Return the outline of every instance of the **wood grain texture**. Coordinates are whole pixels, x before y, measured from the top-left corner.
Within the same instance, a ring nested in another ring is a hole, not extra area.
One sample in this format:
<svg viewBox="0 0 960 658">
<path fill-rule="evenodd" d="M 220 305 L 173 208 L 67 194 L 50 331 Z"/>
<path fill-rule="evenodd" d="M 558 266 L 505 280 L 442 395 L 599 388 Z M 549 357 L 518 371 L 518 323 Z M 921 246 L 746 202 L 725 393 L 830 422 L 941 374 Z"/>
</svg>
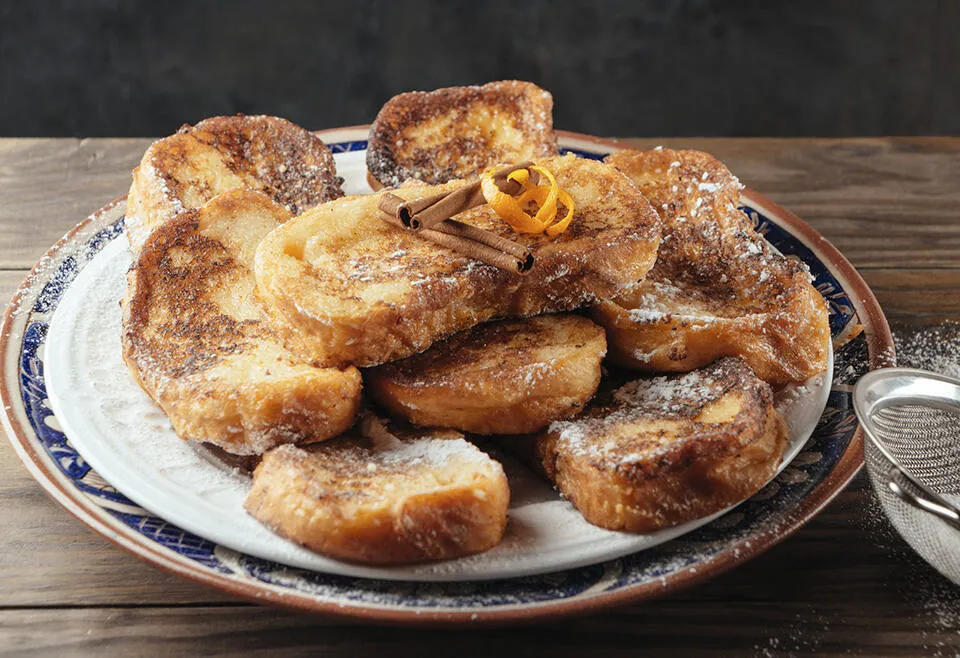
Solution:
<svg viewBox="0 0 960 658">
<path fill-rule="evenodd" d="M 4 530 L 0 535 L 0 581 L 5 585 L 0 590 L 0 607 L 121 604 L 130 602 L 143 603 L 223 602 L 236 600 L 215 590 L 199 586 L 156 569 L 121 550 L 91 531 L 51 500 L 31 477 L 15 455 L 12 447 L 5 438 L 0 447 L 0 525 Z"/>
<path fill-rule="evenodd" d="M 740 568 L 672 597 L 579 620 L 516 629 L 423 631 L 367 629 L 254 606 L 156 570 L 109 544 L 51 502 L 4 442 L 0 444 L 0 638 L 0 655 L 232 655 L 423 656 L 442 651 L 467 655 L 530 654 L 546 648 L 553 655 L 633 656 L 639 648 L 655 655 L 725 656 L 858 655 L 952 655 L 960 650 L 960 593 L 916 557 L 888 525 L 863 474 L 828 508 L 793 537 Z M 813 223 L 859 267 L 892 321 L 911 327 L 960 317 L 960 138 L 840 140 L 656 140 L 671 146 L 703 148 L 723 158 L 746 183 Z M 0 295 L 8 300 L 33 262 L 78 220 L 125 191 L 130 172 L 149 140 L 0 140 Z"/>
<path fill-rule="evenodd" d="M 130 173 L 151 141 L 147 139 L 108 139 L 84 140 L 62 139 L 1 139 L 0 147 L 0 268 L 29 268 L 53 244 L 74 225 L 113 199 L 126 194 L 130 184 Z"/>
<path fill-rule="evenodd" d="M 123 604 L 132 600 L 155 604 L 163 603 L 232 602 L 234 598 L 158 570 L 117 548 L 84 526 L 50 499 L 32 478 L 17 457 L 4 432 L 0 430 L 0 526 L 0 580 L 5 586 L 0 589 L 0 607 Z M 26 270 L 0 270 L 0 297 L 9 300 L 27 274 Z M 3 633 L 0 629 L 0 646 L 4 646 Z"/>
<path fill-rule="evenodd" d="M 946 269 L 911 268 L 895 269 L 881 268 L 877 269 L 862 269 L 861 273 L 880 303 L 890 323 L 936 325 L 946 320 L 960 320 L 960 268 Z"/>
<path fill-rule="evenodd" d="M 520 628 L 472 630 L 411 630 L 391 628 L 360 628 L 283 611 L 249 607 L 197 606 L 183 607 L 113 606 L 0 610 L 0 639 L 11 655 L 57 655 L 58 650 L 102 656 L 159 655 L 187 655 L 201 647 L 204 655 L 249 655 L 398 656 L 449 655 L 540 655 L 537 650 L 558 656 L 624 656 L 647 655 L 719 656 L 836 655 L 886 656 L 949 655 L 956 646 L 956 628 L 942 610 L 910 593 L 940 587 L 928 569 L 897 546 L 878 545 L 877 541 L 899 541 L 882 528 L 873 528 L 862 518 L 860 494 L 850 491 L 796 537 L 745 566 L 692 590 L 641 606 L 629 607 L 586 618 Z M 864 542 L 866 549 L 846 558 L 848 577 L 840 578 L 836 565 L 850 545 L 839 541 L 844 536 L 869 530 L 874 538 Z"/>
</svg>

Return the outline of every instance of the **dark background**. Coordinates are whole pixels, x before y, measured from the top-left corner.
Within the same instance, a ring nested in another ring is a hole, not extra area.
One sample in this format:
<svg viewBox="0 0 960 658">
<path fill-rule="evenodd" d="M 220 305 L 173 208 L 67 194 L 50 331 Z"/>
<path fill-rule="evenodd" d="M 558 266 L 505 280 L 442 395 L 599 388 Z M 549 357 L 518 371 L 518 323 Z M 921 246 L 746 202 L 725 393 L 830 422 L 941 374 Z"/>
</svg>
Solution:
<svg viewBox="0 0 960 658">
<path fill-rule="evenodd" d="M 554 93 L 556 127 L 602 135 L 637 136 L 832 136 L 960 133 L 960 0 L 791 1 L 693 0 L 566 2 L 559 0 L 487 0 L 424 3 L 366 0 L 353 2 L 259 1 L 211 2 L 90 0 L 0 1 L 0 136 L 159 136 L 211 115 L 237 112 L 278 114 L 313 129 L 370 122 L 385 99 L 401 91 L 515 78 L 532 80 Z"/>
</svg>

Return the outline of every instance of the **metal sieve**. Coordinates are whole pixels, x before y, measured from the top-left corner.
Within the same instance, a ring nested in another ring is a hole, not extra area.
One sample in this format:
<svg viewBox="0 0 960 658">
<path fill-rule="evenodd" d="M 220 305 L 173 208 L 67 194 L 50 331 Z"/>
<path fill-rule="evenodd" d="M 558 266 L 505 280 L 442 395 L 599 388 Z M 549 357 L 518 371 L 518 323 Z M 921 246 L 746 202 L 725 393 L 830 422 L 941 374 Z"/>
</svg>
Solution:
<svg viewBox="0 0 960 658">
<path fill-rule="evenodd" d="M 889 368 L 872 371 L 864 375 L 856 385 L 853 396 L 854 408 L 866 434 L 865 455 L 868 473 L 886 515 L 909 545 L 932 566 L 955 583 L 960 584 L 960 380 L 914 369 Z"/>
</svg>

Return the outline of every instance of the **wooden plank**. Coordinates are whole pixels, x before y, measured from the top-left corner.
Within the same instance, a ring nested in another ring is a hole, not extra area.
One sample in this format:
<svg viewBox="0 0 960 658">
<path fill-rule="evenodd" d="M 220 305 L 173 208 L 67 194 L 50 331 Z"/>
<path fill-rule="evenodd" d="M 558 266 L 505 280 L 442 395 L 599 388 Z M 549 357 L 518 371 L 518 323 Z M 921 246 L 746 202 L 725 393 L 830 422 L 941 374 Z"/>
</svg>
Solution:
<svg viewBox="0 0 960 658">
<path fill-rule="evenodd" d="M 0 263 L 0 267 L 30 267 L 53 244 L 76 223 L 111 200 L 126 193 L 130 183 L 130 173 L 151 141 L 146 139 L 0 139 Z"/>
<path fill-rule="evenodd" d="M 162 572 L 119 549 L 91 531 L 53 502 L 30 476 L 15 454 L 4 432 L 0 429 L 0 525 L 4 530 L 0 535 L 0 579 L 5 585 L 0 591 L 0 606 L 111 603 L 124 603 L 141 600 L 159 603 L 234 601 L 231 597 Z M 23 270 L 0 271 L 0 299 L 9 300 L 27 273 Z"/>
<path fill-rule="evenodd" d="M 947 320 L 960 321 L 960 269 L 912 269 L 866 269 L 861 272 L 873 291 L 890 322 L 900 324 L 937 324 Z"/>
<path fill-rule="evenodd" d="M 234 600 L 211 589 L 191 584 L 145 565 L 93 533 L 50 501 L 16 461 L 9 446 L 0 443 L 0 527 L 0 579 L 6 586 L 0 590 L 0 607 L 92 606 L 229 603 Z M 698 604 L 732 597 L 777 597 L 796 606 L 827 606 L 844 600 L 879 612 L 904 604 L 903 596 L 914 588 L 924 592 L 923 574 L 930 571 L 916 559 L 904 566 L 905 546 L 883 520 L 865 478 L 861 477 L 837 501 L 795 536 L 763 556 L 718 579 L 688 591 L 682 598 Z M 960 598 L 957 613 L 960 621 Z"/>
<path fill-rule="evenodd" d="M 850 606 L 849 599 L 809 604 L 788 592 L 776 591 L 772 600 L 734 595 L 704 604 L 682 596 L 586 618 L 519 628 L 493 629 L 445 629 L 360 628 L 278 610 L 197 606 L 188 608 L 116 608 L 20 609 L 0 611 L 0 655 L 59 655 L 136 656 L 177 655 L 407 656 L 442 655 L 485 656 L 493 655 L 618 656 L 653 655 L 712 656 L 852 655 L 881 656 L 952 655 L 960 646 L 955 628 L 936 622 L 938 612 L 897 605 L 884 609 L 866 599 Z"/>
<path fill-rule="evenodd" d="M 164 574 L 107 543 L 51 502 L 2 441 L 0 447 L 0 523 L 0 653 L 42 655 L 95 652 L 99 655 L 152 655 L 172 653 L 275 653 L 285 650 L 306 655 L 422 655 L 437 649 L 479 656 L 506 650 L 557 654 L 633 655 L 638 647 L 670 655 L 884 655 L 951 654 L 960 649 L 960 594 L 912 553 L 885 520 L 864 476 L 794 537 L 759 558 L 709 582 L 665 599 L 584 619 L 522 629 L 449 631 L 366 630 L 281 611 L 247 606 L 217 592 Z M 960 138 L 843 140 L 657 140 L 672 146 L 704 148 L 724 159 L 745 182 L 810 221 L 860 267 L 892 321 L 913 325 L 960 318 L 960 187 Z M 27 267 L 76 221 L 126 189 L 130 171 L 150 140 L 0 140 L 0 296 L 7 300 L 26 272 L 9 269 Z"/>
<path fill-rule="evenodd" d="M 840 140 L 778 139 L 690 139 L 624 140 L 625 144 L 649 146 L 661 142 L 669 146 L 702 148 L 718 155 L 748 184 L 809 221 L 861 268 L 934 267 L 960 267 L 960 223 L 956 209 L 960 206 L 960 188 L 954 184 L 960 175 L 960 138 L 897 138 Z M 130 174 L 150 139 L 2 139 L 0 145 L 0 267 L 29 267 L 49 246 L 78 221 L 112 199 L 126 193 Z"/>
<path fill-rule="evenodd" d="M 46 605 L 93 605 L 148 602 L 152 603 L 213 602 L 234 601 L 231 597 L 156 569 L 109 543 L 54 503 L 31 477 L 15 455 L 12 447 L 6 439 L 0 441 L 0 525 L 4 530 L 0 535 L 0 581 L 5 584 L 0 590 L 0 607 Z"/>
</svg>

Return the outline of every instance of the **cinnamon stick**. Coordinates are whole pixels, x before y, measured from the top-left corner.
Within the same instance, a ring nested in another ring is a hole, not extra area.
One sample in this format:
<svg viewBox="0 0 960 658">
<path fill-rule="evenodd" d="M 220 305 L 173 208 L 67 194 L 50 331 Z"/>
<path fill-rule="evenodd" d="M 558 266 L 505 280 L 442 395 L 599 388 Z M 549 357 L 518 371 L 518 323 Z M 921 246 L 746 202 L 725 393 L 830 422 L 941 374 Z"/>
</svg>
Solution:
<svg viewBox="0 0 960 658">
<path fill-rule="evenodd" d="M 530 260 L 530 267 L 533 263 L 533 256 L 529 249 L 520 244 L 507 239 L 491 231 L 485 230 L 453 219 L 449 219 L 434 225 L 433 229 L 445 233 L 458 236 L 478 242 L 502 251 L 524 261 Z"/>
<path fill-rule="evenodd" d="M 407 201 L 392 193 L 385 193 L 378 204 L 380 209 L 399 218 L 405 227 L 415 231 L 427 228 L 476 206 L 483 205 L 486 201 L 482 194 L 480 181 L 478 180 L 451 191 Z M 531 166 L 532 162 L 526 161 L 517 164 L 503 167 L 493 172 L 493 179 L 499 189 L 506 194 L 515 195 L 520 191 L 521 187 L 517 182 L 507 180 L 507 176 L 513 171 Z"/>
<path fill-rule="evenodd" d="M 406 202 L 404 199 L 390 192 L 383 192 L 378 202 L 378 209 L 384 213 L 393 217 L 399 220 L 399 206 Z"/>
<path fill-rule="evenodd" d="M 430 228 L 436 224 L 467 210 L 487 203 L 481 189 L 480 181 L 459 188 L 442 196 L 426 207 L 414 213 L 408 220 L 404 222 L 404 206 L 400 207 L 400 217 L 406 226 L 412 230 L 417 230 Z"/>
<path fill-rule="evenodd" d="M 404 226 L 398 217 L 391 213 L 382 211 L 379 215 L 380 219 L 381 219 L 392 225 L 402 229 L 405 228 Z"/>
<path fill-rule="evenodd" d="M 474 207 L 487 203 L 481 190 L 481 182 L 478 180 L 446 194 L 423 200 L 423 207 L 418 204 L 407 220 L 404 212 L 413 209 L 408 206 L 400 206 L 399 215 L 406 226 L 413 230 L 432 227 L 436 224 Z M 532 162 L 526 161 L 513 165 L 509 165 L 494 171 L 492 177 L 499 190 L 513 196 L 521 191 L 520 184 L 506 178 L 511 172 L 531 166 Z"/>
<path fill-rule="evenodd" d="M 507 176 L 514 171 L 518 169 L 527 169 L 533 165 L 533 161 L 528 160 L 512 165 L 505 166 L 493 172 L 493 178 L 500 191 L 513 196 L 519 193 L 522 187 L 518 182 L 507 180 Z M 538 175 L 533 171 L 530 172 L 531 179 L 535 184 L 538 180 Z"/>
<path fill-rule="evenodd" d="M 533 255 L 525 248 L 489 231 L 451 220 L 443 221 L 433 229 L 422 229 L 417 235 L 434 243 L 451 249 L 468 257 L 476 259 L 501 269 L 523 275 L 529 272 L 535 261 Z M 379 216 L 383 220 L 399 228 L 405 228 L 399 218 L 387 212 L 381 212 Z"/>
<path fill-rule="evenodd" d="M 450 218 L 466 210 L 486 203 L 479 180 L 450 191 L 407 201 L 392 192 L 382 193 L 378 205 L 382 219 L 395 226 L 406 228 L 435 243 L 499 268 L 523 275 L 530 271 L 535 261 L 534 257 L 530 250 L 495 233 Z M 514 170 L 531 167 L 532 163 L 528 161 L 500 168 L 493 173 L 494 182 L 503 193 L 516 195 L 521 190 L 521 185 L 506 178 Z M 531 171 L 531 178 L 537 174 Z"/>
<path fill-rule="evenodd" d="M 406 200 L 393 193 L 387 192 L 382 195 L 378 205 L 379 209 L 398 218 L 404 227 L 416 230 L 422 227 L 418 221 L 411 221 L 414 215 L 445 198 L 450 193 L 446 192 L 411 200 Z"/>
<path fill-rule="evenodd" d="M 449 248 L 470 258 L 476 259 L 501 269 L 523 275 L 528 273 L 533 263 L 533 256 L 528 254 L 529 258 L 525 259 L 512 255 L 483 243 L 433 229 L 423 229 L 417 234 L 441 246 Z"/>
</svg>

